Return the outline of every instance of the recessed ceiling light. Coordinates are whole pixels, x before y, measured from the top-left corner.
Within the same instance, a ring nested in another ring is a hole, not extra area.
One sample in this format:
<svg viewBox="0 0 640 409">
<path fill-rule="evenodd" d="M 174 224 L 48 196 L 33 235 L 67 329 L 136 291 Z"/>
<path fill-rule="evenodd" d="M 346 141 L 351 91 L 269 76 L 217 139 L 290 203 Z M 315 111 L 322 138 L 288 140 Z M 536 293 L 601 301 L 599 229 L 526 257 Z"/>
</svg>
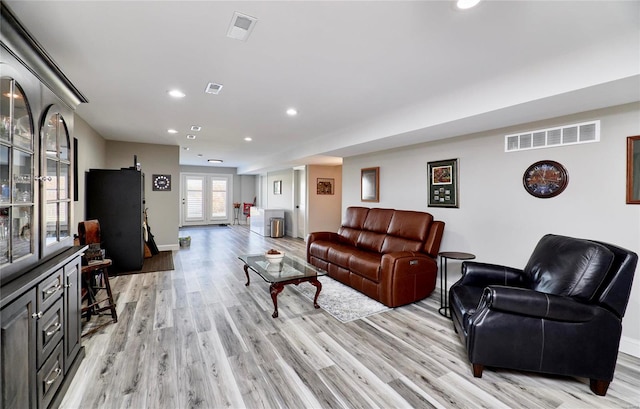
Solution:
<svg viewBox="0 0 640 409">
<path fill-rule="evenodd" d="M 457 0 L 456 6 L 460 9 L 468 9 L 473 7 L 477 5 L 481 0 Z"/>
<path fill-rule="evenodd" d="M 211 163 L 222 163 L 223 161 L 224 160 L 216 159 L 208 159 L 208 162 Z"/>
<path fill-rule="evenodd" d="M 192 139 L 190 140 L 196 139 L 196 135 L 190 134 L 186 135 L 187 140 L 188 139 Z"/>
<path fill-rule="evenodd" d="M 288 108 L 286 112 L 288 116 L 293 116 L 297 115 L 298 111 L 294 108 Z"/>
<path fill-rule="evenodd" d="M 205 89 L 205 93 L 212 94 L 216 95 L 220 93 L 223 86 L 224 85 L 212 82 L 208 83 Z"/>
<path fill-rule="evenodd" d="M 178 90 L 172 90 L 168 91 L 168 93 L 169 95 L 175 98 L 181 98 L 185 97 L 185 94 L 182 92 Z"/>
<path fill-rule="evenodd" d="M 248 142 L 252 141 L 252 138 L 250 137 L 245 137 L 244 140 Z"/>
<path fill-rule="evenodd" d="M 198 126 L 195 125 L 191 126 L 190 130 L 193 131 L 197 132 L 201 130 L 201 126 Z"/>
<path fill-rule="evenodd" d="M 179 132 L 178 131 L 174 129 L 168 129 L 167 132 L 171 134 L 175 134 Z"/>
</svg>

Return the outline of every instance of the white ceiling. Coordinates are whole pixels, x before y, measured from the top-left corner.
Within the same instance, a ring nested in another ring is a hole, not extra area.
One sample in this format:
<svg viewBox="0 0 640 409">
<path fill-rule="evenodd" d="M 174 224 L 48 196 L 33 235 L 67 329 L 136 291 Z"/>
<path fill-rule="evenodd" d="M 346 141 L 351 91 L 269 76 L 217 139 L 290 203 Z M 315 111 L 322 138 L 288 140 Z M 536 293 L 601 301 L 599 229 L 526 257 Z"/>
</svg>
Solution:
<svg viewBox="0 0 640 409">
<path fill-rule="evenodd" d="M 640 1 L 485 1 L 470 11 L 456 11 L 452 1 L 61 1 L 4 1 L 90 102 L 79 106 L 76 113 L 106 139 L 180 146 L 181 165 L 206 165 L 209 158 L 225 160 L 220 166 L 237 167 L 239 173 L 259 173 L 303 164 L 338 163 L 344 157 L 640 100 Z M 225 36 L 235 10 L 259 19 L 250 38 L 245 43 Z M 203 93 L 209 81 L 225 85 L 218 96 Z M 186 97 L 177 101 L 166 94 L 172 87 L 186 92 Z M 185 139 L 192 124 L 202 126 L 196 140 Z M 295 117 L 287 117 L 285 109 L 295 106 L 300 113 Z M 178 135 L 167 134 L 168 127 L 178 129 Z"/>
</svg>

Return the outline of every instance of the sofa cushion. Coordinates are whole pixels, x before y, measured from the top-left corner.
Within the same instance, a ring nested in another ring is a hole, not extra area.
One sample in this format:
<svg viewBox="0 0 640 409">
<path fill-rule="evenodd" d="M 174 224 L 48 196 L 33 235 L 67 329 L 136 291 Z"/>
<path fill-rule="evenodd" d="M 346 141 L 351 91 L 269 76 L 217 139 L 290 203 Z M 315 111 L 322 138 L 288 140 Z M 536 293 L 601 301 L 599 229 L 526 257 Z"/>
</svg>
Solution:
<svg viewBox="0 0 640 409">
<path fill-rule="evenodd" d="M 377 252 L 381 252 L 383 242 L 386 236 L 388 227 L 394 212 L 392 209 L 384 209 L 374 208 L 369 210 L 362 230 L 357 240 L 357 247 L 363 250 Z"/>
<path fill-rule="evenodd" d="M 614 259 L 613 253 L 603 245 L 591 241 L 548 234 L 544 236 L 537 245 L 524 270 L 524 274 L 531 289 L 545 293 L 575 297 L 579 299 L 588 300 L 592 299 L 605 277 Z"/>
<path fill-rule="evenodd" d="M 359 234 L 364 227 L 365 220 L 369 211 L 369 208 L 359 207 L 349 207 L 346 211 L 344 221 L 338 231 L 338 234 L 341 238 L 343 243 L 356 246 Z"/>
<path fill-rule="evenodd" d="M 327 255 L 327 261 L 328 261 L 341 267 L 348 268 L 349 266 L 349 259 L 354 251 L 358 251 L 351 246 L 336 243 L 331 246 L 328 250 Z"/>
<path fill-rule="evenodd" d="M 318 240 L 311 243 L 308 248 L 308 251 L 310 255 L 325 261 L 329 258 L 327 255 L 329 248 L 334 247 L 335 243 L 331 241 L 322 240 Z"/>
<path fill-rule="evenodd" d="M 379 274 L 382 254 L 364 251 L 354 251 L 349 260 L 349 268 L 351 272 L 363 277 L 364 277 L 377 283 L 381 280 Z"/>
<path fill-rule="evenodd" d="M 430 225 L 433 220 L 433 216 L 428 213 L 413 211 L 407 211 L 395 210 L 388 227 L 387 232 L 389 235 L 396 236 L 421 242 L 424 242 L 428 234 Z"/>
</svg>

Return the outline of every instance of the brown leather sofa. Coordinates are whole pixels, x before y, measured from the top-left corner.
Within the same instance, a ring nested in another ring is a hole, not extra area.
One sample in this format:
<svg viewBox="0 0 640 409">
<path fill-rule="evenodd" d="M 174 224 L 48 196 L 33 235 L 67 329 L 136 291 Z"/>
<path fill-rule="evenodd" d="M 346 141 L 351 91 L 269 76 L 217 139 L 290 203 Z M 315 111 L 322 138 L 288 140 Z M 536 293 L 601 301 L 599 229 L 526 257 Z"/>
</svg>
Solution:
<svg viewBox="0 0 640 409">
<path fill-rule="evenodd" d="M 434 221 L 432 215 L 424 212 L 362 207 L 349 207 L 342 225 L 337 232 L 314 232 L 309 235 L 307 243 L 307 261 L 312 264 L 327 271 L 329 276 L 377 300 L 390 307 L 395 307 L 411 303 L 427 297 L 434 289 L 436 284 L 437 266 L 436 260 L 444 228 L 444 221 Z"/>
</svg>

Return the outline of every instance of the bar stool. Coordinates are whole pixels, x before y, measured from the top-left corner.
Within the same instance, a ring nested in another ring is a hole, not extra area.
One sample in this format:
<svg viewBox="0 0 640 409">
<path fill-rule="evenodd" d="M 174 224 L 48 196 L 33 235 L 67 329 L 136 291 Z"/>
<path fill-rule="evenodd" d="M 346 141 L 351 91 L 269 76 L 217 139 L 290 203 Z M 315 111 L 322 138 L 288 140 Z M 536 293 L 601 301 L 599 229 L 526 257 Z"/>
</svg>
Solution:
<svg viewBox="0 0 640 409">
<path fill-rule="evenodd" d="M 88 220 L 78 224 L 79 243 L 82 245 L 88 245 L 90 247 L 84 253 L 81 272 L 82 290 L 82 302 L 87 301 L 87 305 L 82 307 L 81 313 L 83 318 L 86 318 L 88 322 L 93 315 L 106 315 L 102 312 L 109 310 L 112 320 L 97 326 L 82 334 L 84 336 L 91 334 L 106 325 L 117 322 L 116 304 L 115 304 L 109 280 L 108 267 L 112 265 L 112 261 L 104 257 L 104 251 L 100 247 L 100 226 L 98 220 Z M 105 290 L 106 296 L 97 294 L 101 290 Z"/>
</svg>

